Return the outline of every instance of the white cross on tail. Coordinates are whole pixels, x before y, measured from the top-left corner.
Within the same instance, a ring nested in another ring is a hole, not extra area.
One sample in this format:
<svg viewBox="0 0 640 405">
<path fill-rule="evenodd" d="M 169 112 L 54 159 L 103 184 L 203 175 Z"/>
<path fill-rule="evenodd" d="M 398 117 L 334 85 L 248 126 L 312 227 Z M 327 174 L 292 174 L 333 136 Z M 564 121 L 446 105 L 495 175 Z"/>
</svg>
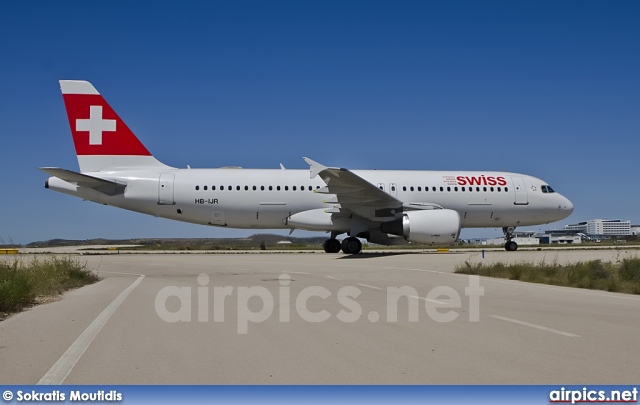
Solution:
<svg viewBox="0 0 640 405">
<path fill-rule="evenodd" d="M 116 120 L 108 120 L 102 118 L 102 106 L 90 106 L 90 115 L 89 119 L 76 119 L 76 131 L 89 131 L 89 145 L 102 145 L 102 133 L 106 131 L 108 132 L 112 132 L 116 130 Z"/>
</svg>

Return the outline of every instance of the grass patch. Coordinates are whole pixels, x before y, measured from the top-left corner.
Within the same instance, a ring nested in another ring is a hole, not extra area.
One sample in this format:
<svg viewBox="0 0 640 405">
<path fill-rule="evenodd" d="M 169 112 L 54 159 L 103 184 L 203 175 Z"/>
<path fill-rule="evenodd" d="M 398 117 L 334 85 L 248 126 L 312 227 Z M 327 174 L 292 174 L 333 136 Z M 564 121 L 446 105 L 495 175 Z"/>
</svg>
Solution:
<svg viewBox="0 0 640 405">
<path fill-rule="evenodd" d="M 35 259 L 25 262 L 17 259 L 10 262 L 0 262 L 0 312 L 8 313 L 20 311 L 24 308 L 33 304 L 37 297 L 56 296 L 70 289 L 76 288 L 99 281 L 98 276 L 90 270 L 86 264 L 69 257 L 53 257 L 43 260 Z"/>
<path fill-rule="evenodd" d="M 564 265 L 556 263 L 525 263 L 507 264 L 499 262 L 488 265 L 481 263 L 474 263 L 466 262 L 455 269 L 456 273 L 485 276 L 553 285 L 592 289 L 634 294 L 640 294 L 640 258 L 627 258 L 618 263 L 604 262 L 600 260 L 593 260 Z"/>
</svg>

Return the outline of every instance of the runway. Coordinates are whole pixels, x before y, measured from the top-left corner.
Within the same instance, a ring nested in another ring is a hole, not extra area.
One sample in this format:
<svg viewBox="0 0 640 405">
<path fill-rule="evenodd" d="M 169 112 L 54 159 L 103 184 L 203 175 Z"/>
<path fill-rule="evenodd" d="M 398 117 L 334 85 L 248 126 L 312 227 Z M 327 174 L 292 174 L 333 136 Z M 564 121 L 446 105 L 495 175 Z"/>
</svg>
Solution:
<svg viewBox="0 0 640 405">
<path fill-rule="evenodd" d="M 454 267 L 467 261 L 503 261 L 540 260 L 561 262 L 593 259 L 616 260 L 637 254 L 633 251 L 556 251 L 486 252 L 484 260 L 479 252 L 361 254 L 352 257 L 319 253 L 299 254 L 115 254 L 77 257 L 104 277 L 99 283 L 66 293 L 60 301 L 32 308 L 0 323 L 0 380 L 5 384 L 61 383 L 73 384 L 636 384 L 640 369 L 636 356 L 640 334 L 640 296 L 541 285 L 454 274 Z"/>
</svg>

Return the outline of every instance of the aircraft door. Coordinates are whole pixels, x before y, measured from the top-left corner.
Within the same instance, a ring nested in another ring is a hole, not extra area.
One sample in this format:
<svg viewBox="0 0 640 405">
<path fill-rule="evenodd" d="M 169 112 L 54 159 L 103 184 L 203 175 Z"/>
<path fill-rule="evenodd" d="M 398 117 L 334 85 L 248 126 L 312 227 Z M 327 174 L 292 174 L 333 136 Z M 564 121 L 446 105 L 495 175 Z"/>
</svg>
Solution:
<svg viewBox="0 0 640 405">
<path fill-rule="evenodd" d="M 513 183 L 515 195 L 515 199 L 514 204 L 517 205 L 528 205 L 528 196 L 526 188 L 522 177 L 516 176 L 511 177 Z"/>
<path fill-rule="evenodd" d="M 175 205 L 174 196 L 174 181 L 175 175 L 172 173 L 161 173 L 159 178 L 158 201 L 158 205 Z"/>
</svg>

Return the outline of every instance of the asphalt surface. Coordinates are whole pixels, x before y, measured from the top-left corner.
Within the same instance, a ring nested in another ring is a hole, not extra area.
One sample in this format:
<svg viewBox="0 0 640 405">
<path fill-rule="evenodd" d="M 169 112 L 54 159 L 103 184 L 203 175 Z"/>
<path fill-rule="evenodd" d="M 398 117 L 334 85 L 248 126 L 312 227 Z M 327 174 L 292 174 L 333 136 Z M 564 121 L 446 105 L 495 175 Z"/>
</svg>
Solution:
<svg viewBox="0 0 640 405">
<path fill-rule="evenodd" d="M 478 277 L 480 290 L 468 276 L 454 274 L 454 267 L 467 261 L 556 261 L 561 263 L 588 259 L 621 260 L 635 251 L 546 251 L 510 252 L 463 253 L 365 254 L 351 257 L 325 254 L 115 254 L 77 257 L 104 277 L 99 283 L 66 293 L 61 300 L 26 310 L 0 323 L 0 381 L 5 384 L 469 384 L 637 384 L 640 365 L 637 356 L 640 337 L 640 296 L 558 287 Z"/>
</svg>

